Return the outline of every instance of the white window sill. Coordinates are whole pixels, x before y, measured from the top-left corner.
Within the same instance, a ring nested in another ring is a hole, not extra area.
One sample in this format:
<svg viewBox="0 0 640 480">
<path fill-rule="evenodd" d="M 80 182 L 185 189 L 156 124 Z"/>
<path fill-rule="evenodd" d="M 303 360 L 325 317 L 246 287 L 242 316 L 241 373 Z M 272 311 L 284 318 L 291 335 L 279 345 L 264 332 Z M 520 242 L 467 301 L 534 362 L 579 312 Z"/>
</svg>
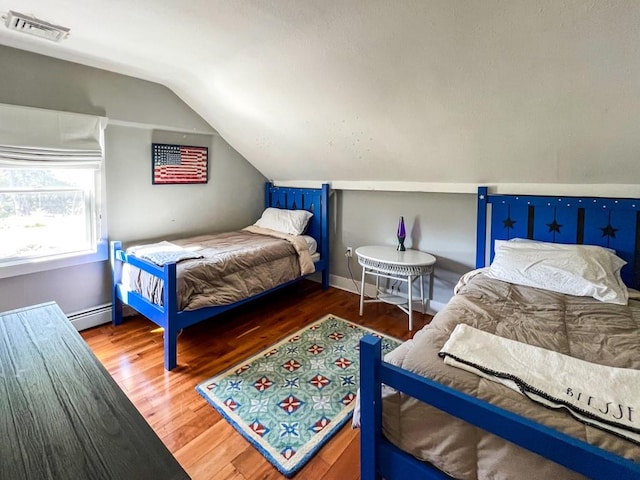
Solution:
<svg viewBox="0 0 640 480">
<path fill-rule="evenodd" d="M 6 278 L 40 272 L 94 262 L 104 261 L 108 259 L 108 243 L 105 239 L 98 243 L 96 251 L 89 251 L 31 260 L 31 261 L 12 264 L 0 265 L 0 278 Z"/>
</svg>

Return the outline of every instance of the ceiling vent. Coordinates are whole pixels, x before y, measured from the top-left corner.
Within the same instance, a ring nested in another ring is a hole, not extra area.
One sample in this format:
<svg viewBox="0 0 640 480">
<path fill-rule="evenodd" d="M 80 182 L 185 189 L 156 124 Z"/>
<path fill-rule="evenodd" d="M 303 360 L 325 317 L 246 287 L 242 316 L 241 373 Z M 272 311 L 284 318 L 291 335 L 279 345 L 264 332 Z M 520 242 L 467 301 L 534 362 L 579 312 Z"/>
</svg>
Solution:
<svg viewBox="0 0 640 480">
<path fill-rule="evenodd" d="M 57 42 L 67 37 L 70 29 L 49 23 L 31 16 L 26 15 L 13 11 L 9 11 L 5 18 L 5 24 L 8 29 L 26 33 L 45 39 Z"/>
</svg>

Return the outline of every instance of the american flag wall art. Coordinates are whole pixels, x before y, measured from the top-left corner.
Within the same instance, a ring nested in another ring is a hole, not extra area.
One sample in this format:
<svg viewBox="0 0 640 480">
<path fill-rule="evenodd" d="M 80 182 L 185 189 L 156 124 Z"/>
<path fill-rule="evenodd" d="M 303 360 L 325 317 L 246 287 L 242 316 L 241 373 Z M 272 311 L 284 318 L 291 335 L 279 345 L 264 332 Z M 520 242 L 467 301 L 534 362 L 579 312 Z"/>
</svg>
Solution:
<svg viewBox="0 0 640 480">
<path fill-rule="evenodd" d="M 152 143 L 152 148 L 152 184 L 178 184 L 207 183 L 208 179 L 208 148 L 206 147 L 163 144 Z"/>
</svg>

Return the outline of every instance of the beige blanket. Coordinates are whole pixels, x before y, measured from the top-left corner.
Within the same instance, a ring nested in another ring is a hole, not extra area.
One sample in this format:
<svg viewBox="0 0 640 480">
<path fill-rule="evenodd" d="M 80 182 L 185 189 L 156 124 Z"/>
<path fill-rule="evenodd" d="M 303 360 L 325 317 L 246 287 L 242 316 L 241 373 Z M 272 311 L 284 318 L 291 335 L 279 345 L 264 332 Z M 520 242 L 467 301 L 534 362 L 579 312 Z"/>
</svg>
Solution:
<svg viewBox="0 0 640 480">
<path fill-rule="evenodd" d="M 302 236 L 292 235 L 252 225 L 242 229 L 246 231 L 259 234 L 272 236 L 286 240 L 292 244 L 296 251 L 300 265 L 301 275 L 307 275 L 313 273 L 315 270 L 315 266 L 308 249 L 308 244 Z"/>
<path fill-rule="evenodd" d="M 204 307 L 218 305 L 227 305 L 261 293 L 300 277 L 314 272 L 315 268 L 305 241 L 301 238 L 257 227 L 252 227 L 243 230 L 210 235 L 204 235 L 171 241 L 176 245 L 196 254 L 202 258 L 184 260 L 177 263 L 177 288 L 179 310 L 193 310 Z M 137 292 L 158 305 L 163 305 L 163 283 L 159 278 L 124 263 L 122 279 L 124 288 Z M 134 253 L 140 245 L 127 248 L 127 253 Z"/>
<path fill-rule="evenodd" d="M 613 367 L 640 370 L 640 303 L 632 300 L 628 306 L 601 303 L 591 298 L 570 296 L 510 284 L 491 279 L 480 273 L 461 286 L 459 292 L 431 323 L 415 334 L 413 339 L 406 342 L 384 358 L 389 362 L 485 400 L 578 438 L 640 462 L 640 448 L 632 442 L 578 421 L 564 410 L 553 410 L 532 401 L 516 391 L 472 373 L 445 364 L 438 354 L 458 324 L 463 323 L 492 334 L 561 353 L 585 361 Z M 465 480 L 488 479 L 583 479 L 580 475 L 403 394 L 385 389 L 383 393 L 383 430 L 389 440 L 404 450 L 423 460 L 428 461 L 455 478 Z"/>
<path fill-rule="evenodd" d="M 611 367 L 585 361 L 560 353 L 524 343 L 511 340 L 482 331 L 462 323 L 457 325 L 440 352 L 446 364 L 463 369 L 504 385 L 550 408 L 564 408 L 580 421 L 617 434 L 640 445 L 640 425 L 636 412 L 640 412 L 640 370 Z"/>
</svg>

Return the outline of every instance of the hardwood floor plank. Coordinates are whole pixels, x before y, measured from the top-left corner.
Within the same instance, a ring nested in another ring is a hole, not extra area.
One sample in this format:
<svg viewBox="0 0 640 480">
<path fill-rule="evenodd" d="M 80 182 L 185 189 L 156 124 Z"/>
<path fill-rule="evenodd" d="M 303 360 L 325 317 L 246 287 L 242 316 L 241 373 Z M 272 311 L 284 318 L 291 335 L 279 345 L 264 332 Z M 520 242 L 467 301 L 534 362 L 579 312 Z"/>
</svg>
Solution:
<svg viewBox="0 0 640 480">
<path fill-rule="evenodd" d="M 186 461 L 184 455 L 180 455 L 180 451 L 176 456 L 178 461 L 193 479 L 198 479 L 211 478 L 211 474 L 217 472 L 224 466 L 231 465 L 237 471 L 232 462 L 238 455 L 238 453 L 248 448 L 252 448 L 250 444 L 242 437 L 229 425 L 225 423 L 221 430 L 225 440 L 214 446 L 210 446 L 199 456 L 191 457 L 193 461 Z"/>
<path fill-rule="evenodd" d="M 353 440 L 359 441 L 359 430 L 352 429 L 350 420 L 346 425 L 342 427 L 332 440 L 334 440 L 325 445 L 318 454 L 324 460 L 329 464 L 332 464 L 340 458 Z"/>
<path fill-rule="evenodd" d="M 231 441 L 237 442 L 244 439 L 239 435 L 234 435 L 235 431 L 230 425 L 223 421 L 217 423 L 190 442 L 184 445 L 172 452 L 179 462 L 185 469 L 190 468 L 192 469 L 200 464 L 206 464 L 211 456 L 211 452 L 215 452 L 218 449 L 225 443 Z"/>
<path fill-rule="evenodd" d="M 219 469 L 211 471 L 207 471 L 197 474 L 204 476 L 201 478 L 208 478 L 214 480 L 247 480 L 245 476 L 244 476 L 236 470 L 232 464 L 222 465 Z"/>
<path fill-rule="evenodd" d="M 245 479 L 260 479 L 264 480 L 269 479 L 281 479 L 282 475 L 269 463 L 264 461 L 264 457 L 254 448 L 248 445 L 248 447 L 237 456 L 232 462 L 237 471 L 241 473 Z"/>
<path fill-rule="evenodd" d="M 169 373 L 163 369 L 162 333 L 155 324 L 141 316 L 130 317 L 120 326 L 105 325 L 82 331 L 81 335 L 126 394 L 193 479 L 248 480 L 285 478 L 196 392 L 195 386 L 329 313 L 403 340 L 413 336 L 407 329 L 407 316 L 396 307 L 385 304 L 366 304 L 363 317 L 359 316 L 359 296 L 333 287 L 323 291 L 318 283 L 305 280 L 204 322 L 185 329 L 178 338 L 178 367 Z M 352 430 L 349 422 L 295 475 L 295 480 L 326 480 L 359 478 L 359 430 Z M 416 331 L 431 320 L 431 316 L 415 312 L 414 327 Z"/>
<path fill-rule="evenodd" d="M 347 446 L 342 455 L 340 455 L 325 474 L 325 479 L 356 480 L 360 478 L 359 471 L 359 460 L 360 450 L 358 441 L 352 441 Z"/>
<path fill-rule="evenodd" d="M 335 480 L 339 479 L 332 479 L 326 476 L 331 466 L 331 465 L 327 463 L 320 457 L 316 456 L 298 472 L 294 478 L 297 480 L 314 480 L 318 479 Z M 279 479 L 285 478 L 284 476 L 280 476 Z"/>
</svg>

